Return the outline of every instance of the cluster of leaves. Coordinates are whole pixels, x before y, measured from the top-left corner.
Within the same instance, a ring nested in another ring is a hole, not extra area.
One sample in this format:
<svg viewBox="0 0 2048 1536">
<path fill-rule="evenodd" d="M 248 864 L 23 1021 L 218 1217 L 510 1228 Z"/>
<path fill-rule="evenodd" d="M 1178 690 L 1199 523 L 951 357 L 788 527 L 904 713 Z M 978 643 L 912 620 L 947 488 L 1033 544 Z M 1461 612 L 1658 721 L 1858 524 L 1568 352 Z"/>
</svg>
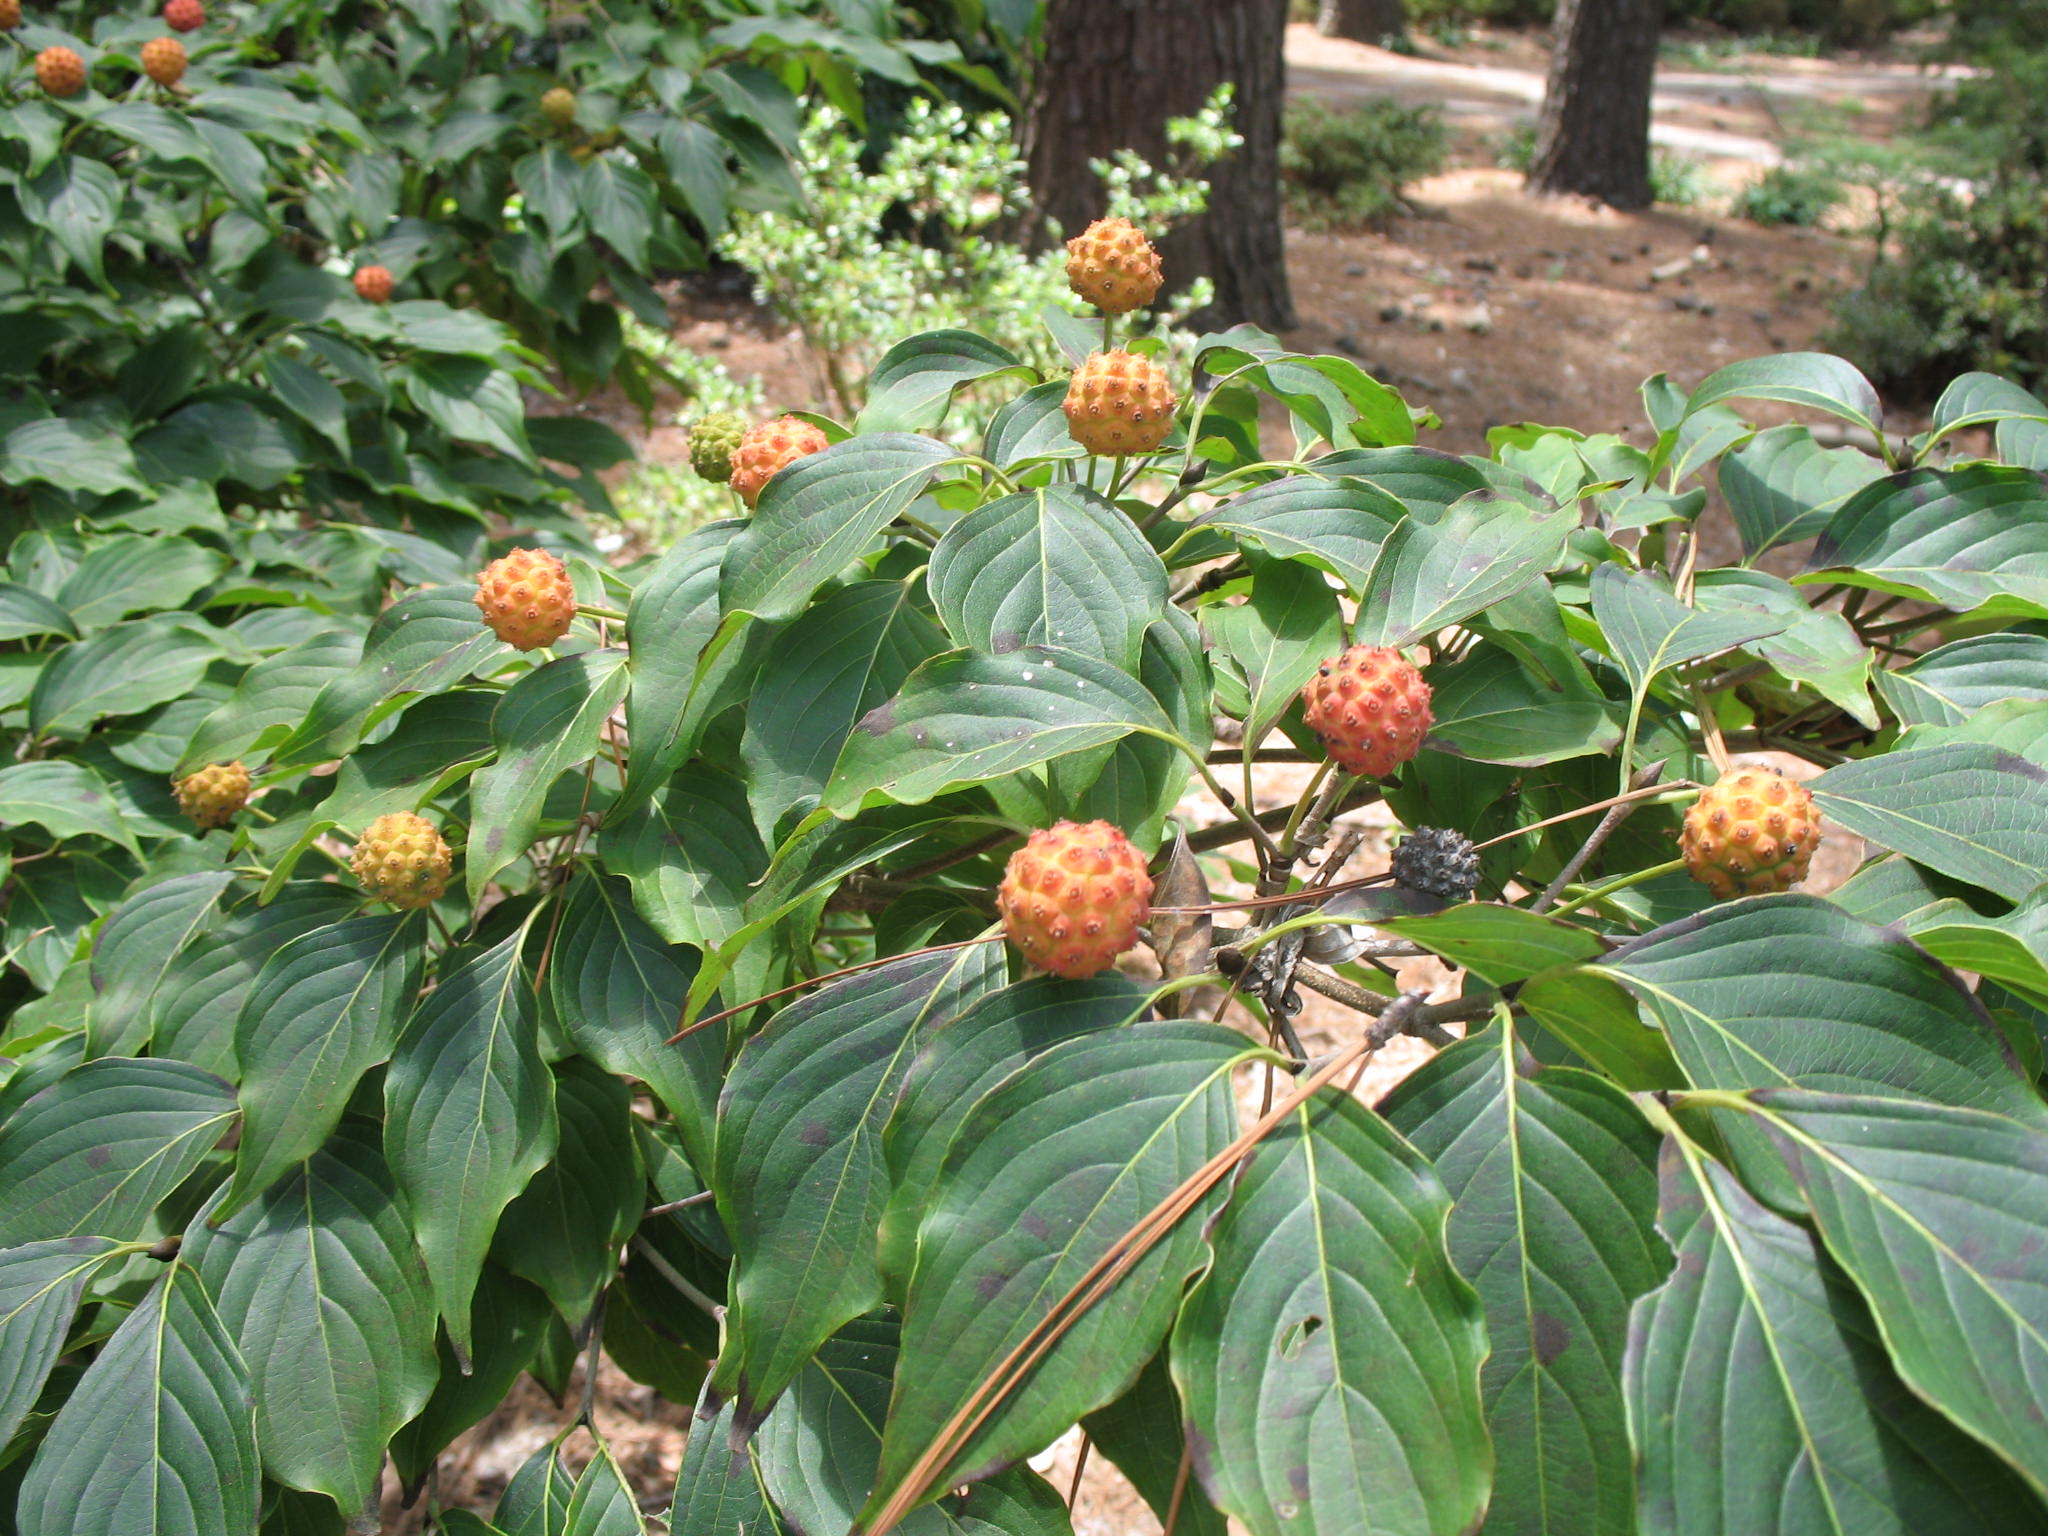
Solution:
<svg viewBox="0 0 2048 1536">
<path fill-rule="evenodd" d="M 1431 106 L 1407 107 L 1389 98 L 1377 98 L 1337 110 L 1312 97 L 1291 102 L 1286 112 L 1280 162 L 1291 216 L 1311 230 L 1375 226 L 1408 209 L 1404 194 L 1410 184 L 1444 169 L 1449 154 L 1449 138 L 1440 110 Z"/>
<path fill-rule="evenodd" d="M 122 526 L 152 505 L 125 484 L 41 498 L 0 587 L 15 764 L 0 771 L 13 1006 L 0 1047 L 0 1480 L 21 1533 L 335 1531 L 373 1506 L 386 1457 L 410 1486 L 528 1370 L 560 1393 L 582 1348 L 696 1411 L 670 1529 L 1070 1531 L 1062 1500 L 1021 1462 L 1078 1421 L 1177 1529 L 1717 1531 L 2048 1530 L 2040 1286 L 2048 1125 L 2040 1093 L 2048 999 L 2048 406 L 1995 377 L 1963 377 L 1903 449 L 1848 364 L 1805 353 L 1644 386 L 1654 443 L 1512 426 L 1471 459 L 1417 445 L 1428 418 L 1344 359 L 1297 356 L 1247 329 L 1201 339 L 1172 437 L 1156 458 L 1115 467 L 1082 455 L 1060 411 L 1066 383 L 965 331 L 910 337 L 881 360 L 860 417 L 770 482 L 751 517 L 712 524 L 626 571 L 572 558 L 583 617 L 551 652 L 514 653 L 485 629 L 445 546 L 334 524 Z M 1159 979 L 1019 977 L 991 932 L 989 891 L 1027 828 L 1104 817 L 1160 853 Z M 1874 851 L 1840 891 L 1713 903 L 1670 858 L 1676 821 L 1719 755 L 1758 746 L 1808 759 L 1822 812 Z M 1436 727 L 1396 781 L 1319 780 L 1292 806 L 1230 796 L 1210 762 L 1315 759 L 1299 689 L 1347 640 L 1426 648 Z M 1480 899 L 1450 906 L 1308 868 L 1329 817 L 1382 796 L 1403 824 L 1454 828 L 1484 846 Z M 605 1448 L 573 1478 L 546 1446 L 491 1515 L 438 1512 L 446 1530 L 637 1532 L 636 1495 Z M 461 849 L 457 885 L 427 913 L 370 911 L 344 865 L 372 817 L 422 811 Z M 165 776 L 240 756 L 262 792 L 229 830 L 194 836 L 167 805 Z M 1316 1065 L 1281 1051 L 1294 978 L 1333 987 L 1378 1021 Z M 1342 1092 L 1342 1073 L 1394 1033 L 1470 1026 L 1374 1112 Z M 1745 398 L 1824 411 L 1871 435 L 1882 457 L 1743 418 Z M 932 435 L 965 386 L 1014 390 L 970 454 Z M 1450 1002 L 1398 995 L 1380 957 L 1433 952 L 1463 974 Z M 1734 519 L 1742 560 L 1708 569 L 1698 547 L 1710 476 Z M 1235 874 L 1276 899 L 1205 917 L 1208 884 Z M 1267 1036 L 1185 1017 L 1185 999 L 1222 993 Z M 1274 1108 L 1243 1130 L 1237 1080 L 1265 1073 Z M 1177 811 L 1198 780 L 1230 809 L 1207 827 Z M 1292 451 L 1269 457 L 1258 424 L 1274 408 L 1293 423 Z M 1054 341 L 1077 362 L 1098 335 L 1053 315 Z M 374 573 L 397 568 L 413 588 L 376 613 Z M 1305 941 L 1367 922 L 1379 949 Z"/>
</svg>

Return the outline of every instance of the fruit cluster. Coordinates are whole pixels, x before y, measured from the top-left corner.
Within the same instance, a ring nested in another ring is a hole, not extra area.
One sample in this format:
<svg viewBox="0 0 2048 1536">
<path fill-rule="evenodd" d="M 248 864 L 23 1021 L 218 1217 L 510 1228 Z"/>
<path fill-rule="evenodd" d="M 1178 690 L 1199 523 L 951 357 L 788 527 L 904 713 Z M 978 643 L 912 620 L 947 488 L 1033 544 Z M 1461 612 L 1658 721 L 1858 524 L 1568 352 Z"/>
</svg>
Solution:
<svg viewBox="0 0 2048 1536">
<path fill-rule="evenodd" d="M 1122 831 L 1104 820 L 1081 824 L 1063 821 L 1048 829 L 1035 830 L 1009 861 L 997 894 L 997 905 L 1008 937 L 1031 963 L 1066 979 L 1085 979 L 1107 968 L 1137 940 L 1139 927 L 1147 920 L 1153 885 L 1144 860 Z"/>
<path fill-rule="evenodd" d="M 821 428 L 793 416 L 785 416 L 747 430 L 730 456 L 730 483 L 748 507 L 753 508 L 772 477 L 797 459 L 825 450 L 829 443 Z"/>
<path fill-rule="evenodd" d="M 1785 890 L 1806 876 L 1820 838 L 1821 818 L 1806 787 L 1770 768 L 1740 768 L 1729 771 L 1702 793 L 1684 817 L 1680 851 L 1691 876 L 1708 887 L 1719 899 Z"/>
<path fill-rule="evenodd" d="M 1417 669 L 1392 648 L 1356 645 L 1321 665 L 1303 691 L 1306 723 L 1322 742 L 1331 759 L 1348 772 L 1383 777 L 1415 756 L 1432 724 L 1431 690 Z"/>
<path fill-rule="evenodd" d="M 560 558 L 542 549 L 516 549 L 488 565 L 480 575 L 475 602 L 489 628 L 502 640 L 523 652 L 550 646 L 567 634 L 575 616 L 576 601 L 572 579 Z"/>
<path fill-rule="evenodd" d="M 396 812 L 377 817 L 365 829 L 351 857 L 351 868 L 368 893 L 401 908 L 422 908 L 444 895 L 452 872 L 452 852 L 434 824 L 411 812 Z"/>
</svg>

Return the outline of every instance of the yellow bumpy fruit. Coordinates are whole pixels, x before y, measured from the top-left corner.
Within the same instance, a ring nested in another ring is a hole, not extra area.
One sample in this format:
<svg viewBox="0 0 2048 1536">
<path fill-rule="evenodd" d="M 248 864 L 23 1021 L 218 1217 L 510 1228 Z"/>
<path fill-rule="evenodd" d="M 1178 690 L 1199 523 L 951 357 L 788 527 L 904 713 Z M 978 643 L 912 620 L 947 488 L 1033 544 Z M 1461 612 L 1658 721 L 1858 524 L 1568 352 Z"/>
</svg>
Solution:
<svg viewBox="0 0 2048 1536">
<path fill-rule="evenodd" d="M 1701 793 L 1684 818 L 1680 849 L 1689 873 L 1721 899 L 1783 891 L 1805 877 L 1821 837 L 1821 818 L 1806 787 L 1770 768 L 1734 768 Z"/>
<path fill-rule="evenodd" d="M 1095 221 L 1081 234 L 1068 241 L 1066 269 L 1071 290 L 1108 314 L 1123 314 L 1149 304 L 1157 296 L 1162 280 L 1159 254 L 1143 233 L 1128 219 L 1108 218 Z"/>
<path fill-rule="evenodd" d="M 1153 884 L 1142 857 L 1121 830 L 1104 820 L 1083 824 L 1062 821 L 1049 829 L 1036 830 L 1010 859 L 996 897 L 1006 934 L 1031 963 L 1065 979 L 1085 979 L 1107 968 L 1136 941 L 1140 925 L 1147 920 Z"/>
<path fill-rule="evenodd" d="M 248 802 L 251 786 L 250 774 L 241 761 L 210 765 L 172 783 L 181 812 L 203 830 L 223 826 Z"/>
<path fill-rule="evenodd" d="M 376 818 L 367 826 L 351 857 L 351 867 L 364 888 L 374 896 L 402 908 L 423 908 L 444 894 L 452 872 L 451 850 L 431 821 L 410 812 L 394 812 Z"/>
<path fill-rule="evenodd" d="M 563 562 L 550 552 L 538 549 L 517 549 L 488 565 L 481 574 L 475 601 L 488 627 L 504 642 L 523 652 L 551 645 L 570 630 L 577 606 L 572 581 Z"/>
<path fill-rule="evenodd" d="M 1071 436 L 1094 456 L 1124 456 L 1151 452 L 1162 444 L 1171 432 L 1177 401 L 1164 369 L 1147 357 L 1120 350 L 1093 354 L 1074 372 L 1063 405 Z"/>
</svg>

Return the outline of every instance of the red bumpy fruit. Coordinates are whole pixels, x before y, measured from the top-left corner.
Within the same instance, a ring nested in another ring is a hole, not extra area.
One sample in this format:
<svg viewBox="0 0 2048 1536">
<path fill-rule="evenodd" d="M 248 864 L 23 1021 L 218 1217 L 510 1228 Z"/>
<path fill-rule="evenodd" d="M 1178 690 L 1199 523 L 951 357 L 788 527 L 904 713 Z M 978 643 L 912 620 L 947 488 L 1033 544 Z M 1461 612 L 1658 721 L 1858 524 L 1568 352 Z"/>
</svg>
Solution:
<svg viewBox="0 0 2048 1536">
<path fill-rule="evenodd" d="M 431 822 L 411 812 L 396 812 L 377 817 L 366 828 L 351 857 L 351 868 L 369 893 L 401 908 L 425 907 L 445 893 L 452 871 L 452 851 Z"/>
<path fill-rule="evenodd" d="M 358 268 L 353 274 L 352 280 L 355 290 L 362 299 L 375 304 L 388 303 L 394 288 L 394 278 L 388 269 L 380 265 L 369 265 Z"/>
<path fill-rule="evenodd" d="M 172 783 L 181 812 L 204 830 L 224 825 L 248 802 L 251 786 L 250 773 L 241 761 L 210 765 Z"/>
<path fill-rule="evenodd" d="M 1804 879 L 1821 836 L 1821 818 L 1806 787 L 1769 768 L 1734 768 L 1701 793 L 1684 818 L 1680 849 L 1689 873 L 1721 899 L 1781 891 Z"/>
<path fill-rule="evenodd" d="M 553 644 L 569 631 L 577 604 L 572 581 L 563 562 L 556 555 L 540 549 L 517 549 L 487 566 L 481 574 L 475 601 L 487 625 L 500 639 L 524 652 Z"/>
<path fill-rule="evenodd" d="M 1066 979 L 1085 979 L 1107 968 L 1136 941 L 1139 926 L 1147 919 L 1153 886 L 1145 862 L 1122 831 L 1104 820 L 1083 824 L 1064 822 L 1034 832 L 1009 861 L 996 898 L 1007 936 L 1032 964 Z"/>
<path fill-rule="evenodd" d="M 154 38 L 145 44 L 140 54 L 145 74 L 160 86 L 168 88 L 176 84 L 186 72 L 187 58 L 182 44 L 173 37 Z"/>
<path fill-rule="evenodd" d="M 79 54 L 68 47 L 55 46 L 42 50 L 35 59 L 35 74 L 40 87 L 51 96 L 65 98 L 75 95 L 84 89 L 87 79 L 85 65 Z"/>
<path fill-rule="evenodd" d="M 756 505 L 759 495 L 774 475 L 795 460 L 823 450 L 829 443 L 821 429 L 791 415 L 748 429 L 731 456 L 732 473 L 730 483 L 750 508 Z"/>
<path fill-rule="evenodd" d="M 1146 357 L 1119 350 L 1092 354 L 1074 373 L 1063 405 L 1072 437 L 1091 453 L 1101 457 L 1147 453 L 1157 448 L 1171 432 L 1177 400 L 1164 369 Z"/>
<path fill-rule="evenodd" d="M 1357 645 L 1321 665 L 1303 691 L 1306 720 L 1337 764 L 1351 773 L 1383 777 L 1416 755 L 1433 721 L 1430 705 L 1431 690 L 1417 669 L 1392 648 Z"/>
<path fill-rule="evenodd" d="M 22 17 L 20 0 L 0 0 L 0 31 L 12 31 L 19 27 Z"/>
<path fill-rule="evenodd" d="M 1159 254 L 1142 232 L 1128 219 L 1110 218 L 1095 221 L 1082 234 L 1068 241 L 1066 270 L 1070 286 L 1076 294 L 1109 314 L 1126 313 L 1148 304 L 1156 297 L 1162 282 Z"/>
<path fill-rule="evenodd" d="M 205 20 L 205 12 L 201 0 L 168 0 L 163 10 L 163 19 L 168 26 L 179 32 L 191 32 L 201 27 Z"/>
</svg>

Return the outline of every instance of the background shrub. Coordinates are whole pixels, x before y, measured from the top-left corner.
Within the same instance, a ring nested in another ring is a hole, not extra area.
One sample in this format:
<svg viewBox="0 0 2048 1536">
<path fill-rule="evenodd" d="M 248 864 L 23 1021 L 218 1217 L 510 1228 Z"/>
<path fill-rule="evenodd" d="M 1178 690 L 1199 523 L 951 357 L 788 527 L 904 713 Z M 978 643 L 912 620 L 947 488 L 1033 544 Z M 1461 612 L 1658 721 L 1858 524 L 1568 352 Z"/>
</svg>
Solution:
<svg viewBox="0 0 2048 1536">
<path fill-rule="evenodd" d="M 1334 109 L 1312 98 L 1290 102 L 1286 112 L 1281 164 L 1290 214 L 1307 229 L 1365 228 L 1405 209 L 1402 193 L 1410 183 L 1440 171 L 1447 162 L 1448 136 L 1439 112 L 1433 107 L 1406 107 L 1385 98 Z"/>
</svg>

